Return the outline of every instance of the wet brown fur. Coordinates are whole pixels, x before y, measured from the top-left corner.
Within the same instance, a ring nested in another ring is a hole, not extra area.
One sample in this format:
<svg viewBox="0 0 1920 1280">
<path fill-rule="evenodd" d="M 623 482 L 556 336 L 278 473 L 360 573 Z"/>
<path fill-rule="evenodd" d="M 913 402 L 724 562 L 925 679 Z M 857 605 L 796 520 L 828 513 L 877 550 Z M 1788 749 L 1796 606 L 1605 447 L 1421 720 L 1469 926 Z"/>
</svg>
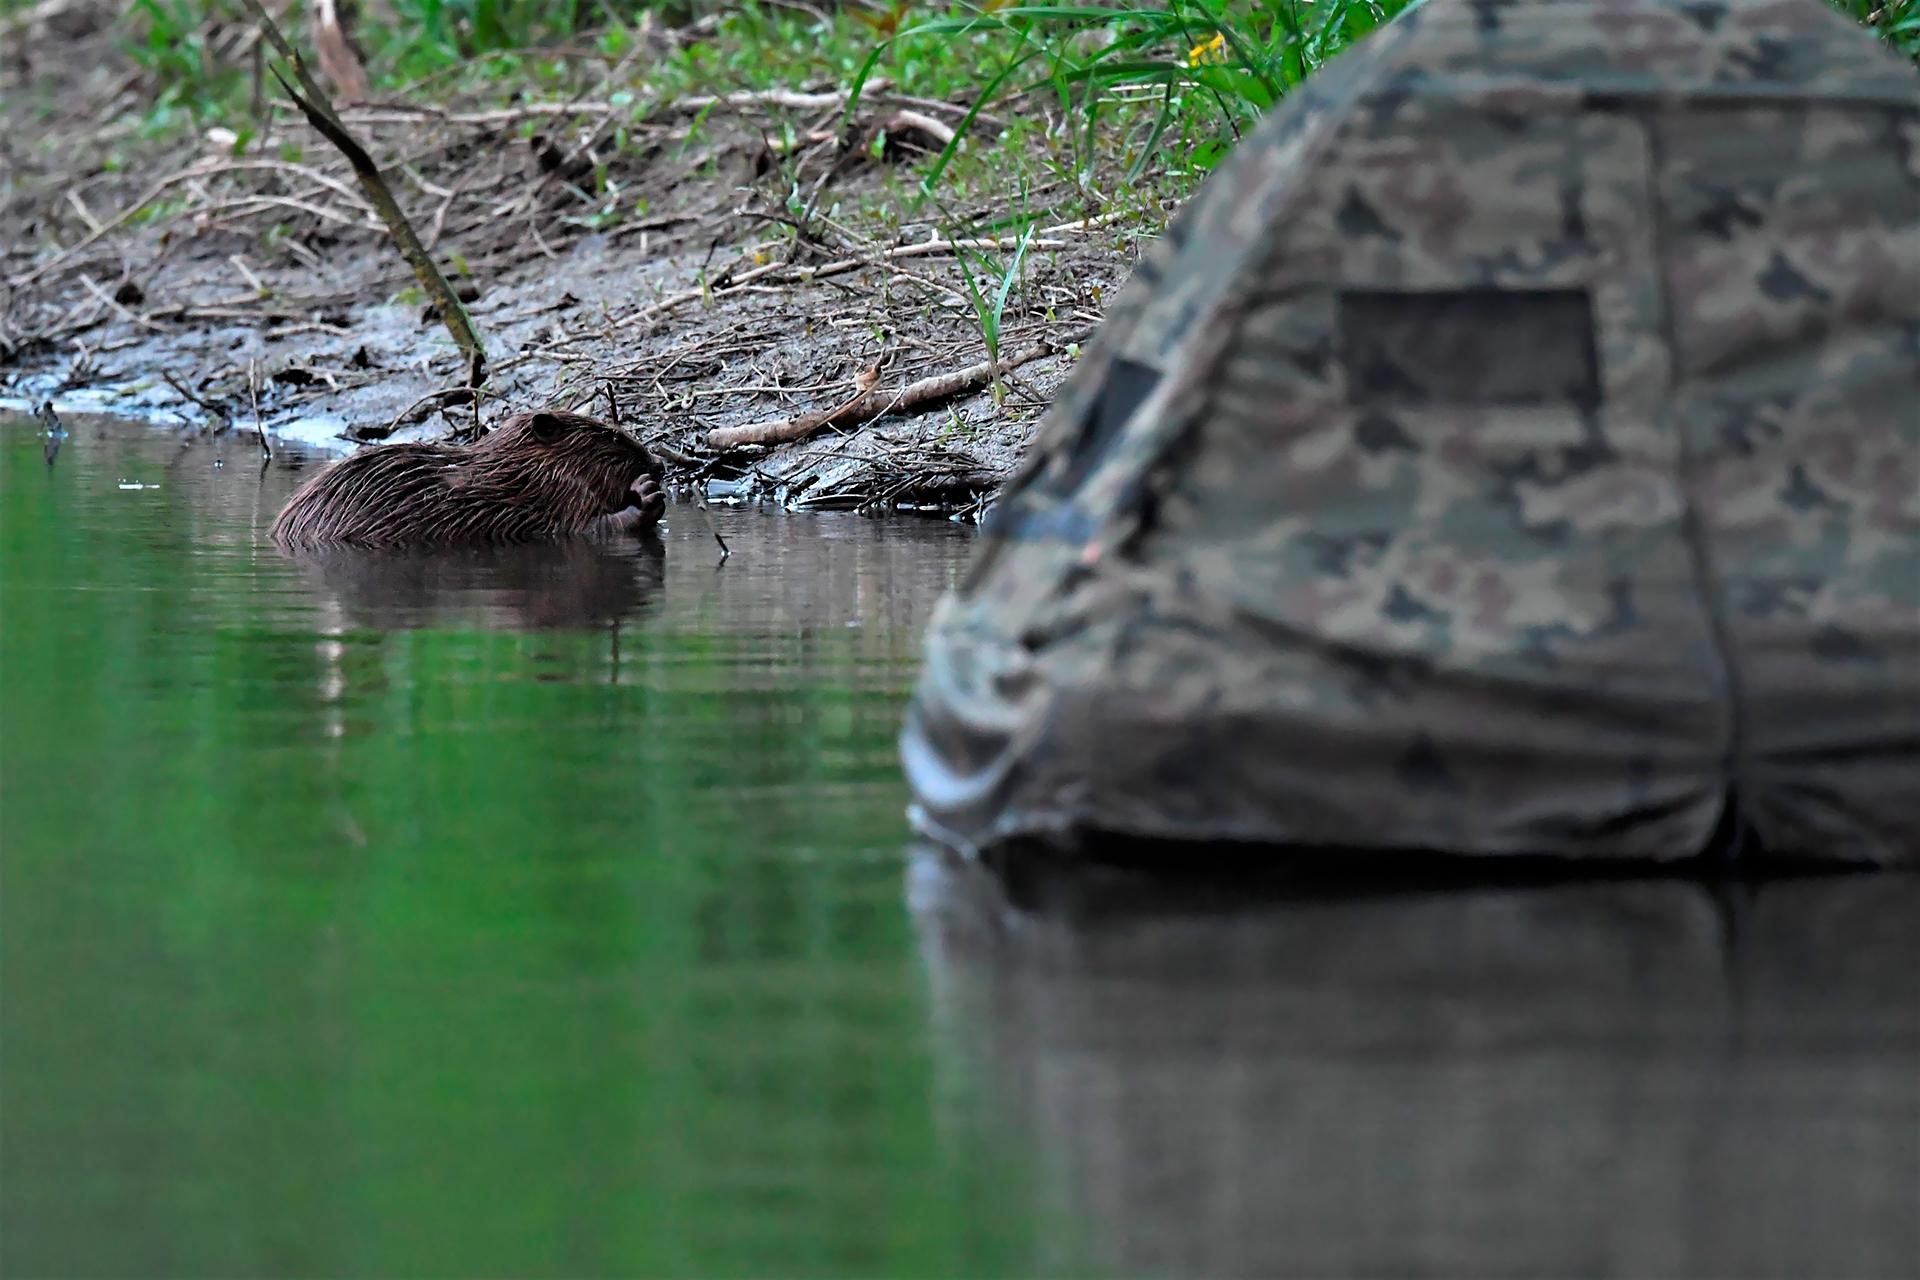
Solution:
<svg viewBox="0 0 1920 1280">
<path fill-rule="evenodd" d="M 589 532 L 601 527 L 642 528 L 656 521 L 664 501 L 656 498 L 642 511 L 634 491 L 643 476 L 659 480 L 662 465 L 628 432 L 586 416 L 561 411 L 514 414 L 474 445 L 395 444 L 370 447 L 322 471 L 293 494 L 275 521 L 270 536 L 284 548 L 313 548 L 340 544 L 376 547 L 512 543 Z"/>
</svg>

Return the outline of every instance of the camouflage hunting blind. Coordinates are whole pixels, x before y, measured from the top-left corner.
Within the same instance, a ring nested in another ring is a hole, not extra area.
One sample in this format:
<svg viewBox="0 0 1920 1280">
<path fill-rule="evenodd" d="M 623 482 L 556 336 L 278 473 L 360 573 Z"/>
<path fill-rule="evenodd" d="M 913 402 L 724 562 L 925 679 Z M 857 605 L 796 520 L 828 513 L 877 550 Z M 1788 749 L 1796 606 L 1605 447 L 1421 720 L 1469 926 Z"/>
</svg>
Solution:
<svg viewBox="0 0 1920 1280">
<path fill-rule="evenodd" d="M 1724 845 L 1835 860 L 1920 866 L 1920 76 L 1821 0 L 1429 0 L 1337 59 L 1244 140 L 1138 267 L 997 509 L 964 583 L 937 611 L 901 747 L 922 828 L 960 846 L 1105 833 L 1319 848 L 1672 859 Z"/>
</svg>

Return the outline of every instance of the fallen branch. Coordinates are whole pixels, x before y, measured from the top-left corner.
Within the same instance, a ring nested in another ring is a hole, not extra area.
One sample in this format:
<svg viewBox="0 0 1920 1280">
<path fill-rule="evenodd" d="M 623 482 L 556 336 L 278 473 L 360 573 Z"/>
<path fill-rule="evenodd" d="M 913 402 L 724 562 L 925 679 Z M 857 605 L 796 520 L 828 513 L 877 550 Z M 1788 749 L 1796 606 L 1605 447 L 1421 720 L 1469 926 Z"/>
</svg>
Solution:
<svg viewBox="0 0 1920 1280">
<path fill-rule="evenodd" d="M 450 125 L 479 126 L 501 125 L 539 117 L 607 116 L 633 113 L 633 104 L 596 99 L 580 99 L 556 102 L 524 103 L 507 108 L 459 112 L 395 103 L 370 104 L 352 112 L 354 122 L 366 125 L 408 124 L 423 118 Z M 843 107 L 848 95 L 843 91 L 805 92 L 775 89 L 771 90 L 740 90 L 721 95 L 696 95 L 676 98 L 660 104 L 662 110 L 693 114 L 711 107 L 774 108 L 804 111 Z M 871 85 L 863 96 L 875 96 Z M 874 81 L 872 85 L 885 87 L 885 81 Z M 654 128 L 641 123 L 633 127 Z"/>
<path fill-rule="evenodd" d="M 515 123 L 529 118 L 607 115 L 632 110 L 631 106 L 616 106 L 608 101 L 564 101 L 543 103 L 525 103 L 509 108 L 456 112 L 430 107 L 390 103 L 349 109 L 352 122 L 362 125 L 388 125 L 415 124 L 424 121 L 446 125 L 467 126 L 495 126 Z M 637 123 L 634 128 L 644 131 L 652 127 Z"/>
<path fill-rule="evenodd" d="M 817 111 L 843 107 L 848 97 L 847 92 L 838 90 L 812 93 L 778 89 L 765 90 L 742 90 L 719 95 L 696 95 L 676 99 L 669 105 L 676 110 L 696 112 L 713 106 L 748 107 L 766 107 L 806 111 Z M 867 96 L 891 88 L 890 82 L 876 78 L 864 91 Z"/>
<path fill-rule="evenodd" d="M 948 373 L 924 378 L 893 391 L 883 391 L 876 385 L 865 388 L 837 406 L 786 418 L 710 430 L 705 443 L 712 450 L 726 450 L 748 445 L 768 445 L 794 442 L 828 427 L 855 425 L 885 413 L 913 410 L 944 399 L 975 391 L 988 384 L 995 374 L 1056 353 L 1087 336 L 1087 330 L 1076 334 L 1040 341 L 997 361 L 989 360 Z"/>
<path fill-rule="evenodd" d="M 891 259 L 955 253 L 961 251 L 1010 250 L 1019 247 L 1022 237 L 1009 235 L 953 239 L 932 238 L 886 249 L 882 256 Z M 1066 242 L 1056 237 L 1099 229 L 1124 219 L 1128 214 L 1122 210 L 1089 218 L 1075 220 L 1040 229 L 1026 242 L 1029 249 L 1062 248 Z"/>
<path fill-rule="evenodd" d="M 897 111 L 879 125 L 879 129 L 890 139 L 898 139 L 902 134 L 918 133 L 932 140 L 935 150 L 951 144 L 956 136 L 954 127 L 921 112 L 903 109 Z"/>
<path fill-rule="evenodd" d="M 449 407 L 473 402 L 479 389 L 475 386 L 464 386 L 437 390 L 419 398 L 393 417 L 383 434 L 390 434 L 401 427 L 424 419 L 433 408 L 445 406 Z"/>
</svg>

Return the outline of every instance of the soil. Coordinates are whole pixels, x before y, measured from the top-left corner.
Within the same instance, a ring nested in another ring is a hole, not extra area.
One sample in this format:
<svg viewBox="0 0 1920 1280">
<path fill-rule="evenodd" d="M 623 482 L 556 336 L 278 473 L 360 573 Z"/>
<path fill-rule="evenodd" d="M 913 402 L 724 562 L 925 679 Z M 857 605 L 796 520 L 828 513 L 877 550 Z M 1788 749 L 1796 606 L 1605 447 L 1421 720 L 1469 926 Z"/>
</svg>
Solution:
<svg viewBox="0 0 1920 1280">
<path fill-rule="evenodd" d="M 143 416 L 188 431 L 252 430 L 340 451 L 373 441 L 468 434 L 523 408 L 562 407 L 618 417 L 665 451 L 674 483 L 701 482 L 712 496 L 800 506 L 978 511 L 1017 462 L 1036 420 L 1165 209 L 1117 210 L 1095 191 L 1064 182 L 1029 196 L 1039 228 L 1001 322 L 1000 353 L 1047 352 L 1005 374 L 1002 398 L 985 388 L 820 429 L 790 443 L 709 448 L 709 431 L 833 408 L 872 384 L 886 390 L 986 361 L 986 344 L 949 239 L 1005 215 L 993 202 L 900 225 L 894 213 L 938 146 L 912 118 L 957 124 L 970 104 L 913 100 L 870 89 L 847 128 L 841 88 L 825 84 L 719 102 L 686 100 L 633 125 L 612 104 L 622 66 L 589 65 L 571 104 L 433 101 L 431 85 L 402 101 L 340 106 L 340 117 L 373 156 L 430 251 L 466 295 L 491 365 L 476 398 L 459 354 L 340 156 L 284 102 L 263 105 L 263 134 L 237 155 L 233 137 L 215 129 L 142 143 L 129 126 L 150 91 L 101 12 L 79 1 L 13 18 L 0 92 L 5 104 L 0 407 L 54 406 Z M 227 57 L 245 58 L 253 31 L 237 27 L 208 35 Z M 995 262 L 1012 259 L 1011 239 L 988 250 Z"/>
</svg>

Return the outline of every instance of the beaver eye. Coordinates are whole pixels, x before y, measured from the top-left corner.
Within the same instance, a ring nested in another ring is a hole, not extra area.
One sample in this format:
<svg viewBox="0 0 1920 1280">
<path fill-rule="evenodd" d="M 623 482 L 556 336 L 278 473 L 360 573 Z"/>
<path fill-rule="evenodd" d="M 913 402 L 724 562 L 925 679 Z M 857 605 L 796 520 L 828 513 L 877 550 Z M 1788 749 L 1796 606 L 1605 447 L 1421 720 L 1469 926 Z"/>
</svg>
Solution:
<svg viewBox="0 0 1920 1280">
<path fill-rule="evenodd" d="M 565 433 L 565 424 L 557 417 L 551 414 L 539 413 L 534 415 L 529 425 L 534 438 L 540 442 L 549 444 L 557 442 Z"/>
</svg>

